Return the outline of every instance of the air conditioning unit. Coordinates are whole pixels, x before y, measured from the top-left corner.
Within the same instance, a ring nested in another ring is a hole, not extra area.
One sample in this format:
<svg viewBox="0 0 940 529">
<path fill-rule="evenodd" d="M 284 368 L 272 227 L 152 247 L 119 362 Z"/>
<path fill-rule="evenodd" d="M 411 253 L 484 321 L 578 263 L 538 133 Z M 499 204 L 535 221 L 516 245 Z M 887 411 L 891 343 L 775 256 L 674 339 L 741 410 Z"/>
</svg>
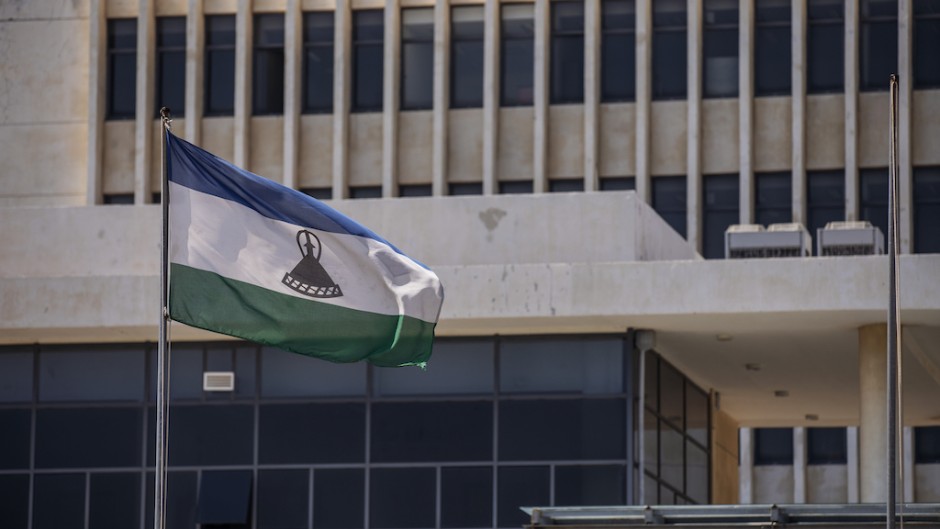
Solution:
<svg viewBox="0 0 940 529">
<path fill-rule="evenodd" d="M 763 226 L 754 224 L 730 226 L 725 232 L 725 257 L 734 259 L 747 258 L 803 257 L 811 255 L 811 238 L 807 230 L 799 223 L 771 224 L 765 231 Z"/>
<path fill-rule="evenodd" d="M 817 255 L 824 256 L 871 255 L 885 254 L 884 236 L 879 228 L 866 221 L 844 221 L 842 222 L 828 222 L 825 227 L 817 230 Z"/>
</svg>

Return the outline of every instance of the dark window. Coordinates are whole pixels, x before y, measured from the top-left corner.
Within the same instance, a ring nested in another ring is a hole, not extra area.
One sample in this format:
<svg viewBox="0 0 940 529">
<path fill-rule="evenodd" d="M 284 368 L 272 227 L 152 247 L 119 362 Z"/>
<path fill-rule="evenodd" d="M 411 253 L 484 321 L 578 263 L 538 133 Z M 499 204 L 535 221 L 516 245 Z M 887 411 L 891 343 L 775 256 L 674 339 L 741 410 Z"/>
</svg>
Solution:
<svg viewBox="0 0 940 529">
<path fill-rule="evenodd" d="M 635 177 L 601 177 L 599 183 L 599 187 L 601 191 L 610 191 L 635 190 Z"/>
<path fill-rule="evenodd" d="M 167 473 L 166 484 L 166 501 L 167 505 L 166 518 L 166 528 L 193 528 L 196 524 L 196 514 L 198 493 L 197 482 L 197 472 L 193 471 L 182 472 L 178 471 L 171 471 Z M 148 472 L 145 482 L 145 486 L 147 495 L 145 503 L 145 528 L 153 527 L 154 483 L 154 472 Z"/>
<path fill-rule="evenodd" d="M 142 350 L 118 350 L 89 352 L 74 350 L 48 350 L 40 353 L 39 386 L 39 400 L 44 402 L 67 401 L 109 401 L 113 400 L 126 401 L 141 401 L 143 397 L 145 358 Z"/>
<path fill-rule="evenodd" d="M 442 467 L 441 472 L 441 528 L 457 528 L 489 527 L 492 523 L 493 487 L 493 472 L 492 467 Z"/>
<path fill-rule="evenodd" d="M 0 479 L 0 519 L 10 527 L 19 528 L 26 528 L 28 525 L 30 477 L 25 474 L 1 474 Z"/>
<path fill-rule="evenodd" d="M 317 359 L 269 347 L 260 350 L 261 368 L 261 395 L 265 397 L 356 396 L 365 395 L 366 377 L 365 363 L 325 363 Z M 375 188 L 379 195 L 382 188 Z M 374 189 L 372 188 L 353 188 L 357 189 Z"/>
<path fill-rule="evenodd" d="M 859 56 L 860 90 L 865 91 L 888 91 L 889 75 L 897 72 L 898 46 L 897 19 L 898 7 L 897 0 L 860 0 L 860 18 L 861 25 L 859 43 Z"/>
<path fill-rule="evenodd" d="M 108 23 L 107 46 L 108 73 L 107 90 L 107 119 L 134 119 L 136 110 L 136 65 L 137 43 L 137 19 L 109 19 Z"/>
<path fill-rule="evenodd" d="M 725 254 L 725 232 L 729 226 L 739 222 L 739 184 L 738 175 L 708 175 L 703 177 L 703 239 L 702 243 L 703 255 L 706 259 L 723 258 Z"/>
<path fill-rule="evenodd" d="M 550 467 L 544 466 L 522 466 L 518 467 L 499 467 L 498 472 L 498 494 L 497 527 L 517 527 L 529 523 L 531 519 L 518 507 L 523 506 L 549 505 L 550 499 Z"/>
<path fill-rule="evenodd" d="M 652 96 L 653 100 L 684 99 L 687 94 L 687 23 L 686 2 L 682 0 L 657 0 L 653 2 L 652 81 Z"/>
<path fill-rule="evenodd" d="M 684 390 L 685 380 L 682 374 L 666 361 L 660 363 L 659 376 L 659 407 L 658 411 L 661 417 L 667 421 L 678 430 L 682 430 L 684 426 Z"/>
<path fill-rule="evenodd" d="M 169 464 L 185 466 L 206 465 L 250 465 L 252 461 L 254 420 L 253 406 L 248 405 L 207 406 L 175 406 L 171 408 L 172 426 L 169 430 L 170 436 L 168 445 L 174 447 L 169 452 Z M 149 461 L 153 461 L 153 439 L 149 439 Z M 151 409 L 151 421 L 154 413 Z"/>
<path fill-rule="evenodd" d="M 207 15 L 205 19 L 205 39 L 204 112 L 205 116 L 231 116 L 234 111 L 234 84 L 236 29 L 235 15 Z"/>
<path fill-rule="evenodd" d="M 660 419 L 659 424 L 659 479 L 669 485 L 676 490 L 681 492 L 684 488 L 684 439 L 681 431 Z M 662 502 L 665 497 L 661 497 Z"/>
<path fill-rule="evenodd" d="M 579 192 L 584 191 L 584 182 L 583 178 L 574 178 L 572 179 L 554 179 L 549 181 L 549 192 Z"/>
<path fill-rule="evenodd" d="M 940 57 L 936 52 L 940 47 L 940 3 L 935 0 L 913 0 L 914 15 L 913 38 L 913 88 L 933 88 L 940 87 Z"/>
<path fill-rule="evenodd" d="M 252 89 L 253 115 L 274 115 L 283 113 L 284 81 L 284 14 L 260 14 L 255 16 L 254 25 L 254 49 L 252 69 L 253 83 Z"/>
<path fill-rule="evenodd" d="M 555 0 L 550 3 L 551 9 L 551 31 L 550 100 L 552 104 L 565 103 L 579 103 L 583 101 L 584 91 L 584 3 L 579 0 Z"/>
<path fill-rule="evenodd" d="M 199 488 L 199 495 L 196 521 L 201 524 L 244 524 L 248 522 L 251 490 L 252 472 L 248 470 L 229 470 L 225 471 L 209 471 L 203 472 Z"/>
<path fill-rule="evenodd" d="M 331 113 L 333 109 L 334 41 L 334 14 L 330 12 L 309 12 L 303 14 L 303 37 L 304 41 L 303 74 L 303 113 Z"/>
<path fill-rule="evenodd" d="M 372 407 L 371 447 L 372 461 L 383 462 L 470 461 L 492 460 L 492 403 L 487 401 L 471 402 L 455 402 L 375 403 Z"/>
<path fill-rule="evenodd" d="M 85 485 L 86 479 L 84 474 L 36 474 L 33 478 L 33 529 L 85 529 Z"/>
<path fill-rule="evenodd" d="M 99 473 L 90 475 L 89 522 L 89 529 L 108 529 L 120 527 L 137 527 L 140 522 L 141 480 L 141 473 Z"/>
<path fill-rule="evenodd" d="M 404 184 L 399 186 L 399 195 L 402 197 L 424 197 L 432 195 L 432 185 L 428 184 Z"/>
<path fill-rule="evenodd" d="M 279 404 L 263 405 L 259 407 L 259 461 L 263 464 L 362 462 L 364 458 L 365 412 L 364 405 L 357 403 L 305 404 Z M 328 431 L 321 427 L 325 424 L 331 425 Z"/>
<path fill-rule="evenodd" d="M 36 468 L 136 467 L 141 466 L 142 418 L 140 408 L 88 408 L 82 409 L 41 409 L 36 412 Z"/>
<path fill-rule="evenodd" d="M 482 6 L 453 6 L 451 10 L 451 54 L 450 107 L 455 108 L 476 108 L 483 106 L 483 62 L 484 14 Z"/>
<path fill-rule="evenodd" d="M 686 434 L 703 446 L 708 446 L 709 408 L 708 395 L 686 380 L 685 400 Z"/>
<path fill-rule="evenodd" d="M 321 188 L 317 188 L 300 188 L 299 190 L 304 193 L 316 199 L 321 200 L 332 200 L 332 188 L 327 187 Z"/>
<path fill-rule="evenodd" d="M 687 192 L 685 176 L 652 177 L 652 207 L 676 232 L 685 238 L 687 231 Z"/>
<path fill-rule="evenodd" d="M 844 0 L 809 0 L 807 8 L 807 19 L 808 17 L 806 52 L 807 69 L 806 86 L 808 93 L 842 92 L 844 83 Z"/>
<path fill-rule="evenodd" d="M 789 95 L 791 91 L 791 15 L 790 0 L 757 0 L 755 7 L 754 81 L 755 96 Z"/>
<path fill-rule="evenodd" d="M 103 195 L 103 203 L 107 205 L 134 205 L 134 193 L 107 193 Z"/>
<path fill-rule="evenodd" d="M 738 0 L 704 0 L 703 51 L 704 55 L 703 74 L 703 96 L 707 98 L 726 97 L 736 97 L 738 93 L 738 63 L 739 59 L 738 40 Z"/>
<path fill-rule="evenodd" d="M 401 110 L 423 110 L 432 108 L 433 102 L 434 33 L 433 16 L 433 8 L 411 8 L 401 10 Z"/>
<path fill-rule="evenodd" d="M 499 194 L 529 194 L 533 192 L 533 185 L 531 181 L 503 181 L 498 183 Z"/>
<path fill-rule="evenodd" d="M 352 91 L 351 112 L 376 112 L 382 110 L 383 72 L 384 13 L 382 9 L 353 11 L 352 45 L 353 50 L 352 63 Z"/>
<path fill-rule="evenodd" d="M 832 464 L 846 464 L 847 458 L 846 429 L 841 427 L 831 427 L 827 428 L 807 428 L 807 463 L 811 465 Z"/>
<path fill-rule="evenodd" d="M 823 228 L 830 222 L 845 220 L 845 174 L 841 171 L 807 171 L 807 228 L 812 236 L 816 241 L 818 229 Z"/>
<path fill-rule="evenodd" d="M 28 402 L 32 400 L 33 394 L 33 353 L 21 349 L 20 351 L 6 352 L 0 355 L 0 402 Z"/>
<path fill-rule="evenodd" d="M 914 440 L 915 462 L 919 464 L 940 463 L 940 426 L 923 426 L 914 428 Z"/>
<path fill-rule="evenodd" d="M 914 253 L 940 253 L 940 167 L 932 167 L 928 168 L 914 168 L 913 179 Z"/>
<path fill-rule="evenodd" d="M 309 471 L 305 469 L 279 469 L 275 470 L 259 470 L 257 486 L 257 529 L 278 529 L 307 528 L 310 495 L 309 486 Z"/>
<path fill-rule="evenodd" d="M 524 106 L 531 105 L 533 100 L 534 58 L 534 25 L 532 4 L 503 4 L 501 8 L 501 58 L 500 62 L 501 72 L 501 106 Z"/>
<path fill-rule="evenodd" d="M 257 381 L 258 377 L 256 356 L 257 348 L 254 344 L 249 344 L 235 347 L 235 397 L 241 399 L 252 399 L 256 396 L 257 390 Z"/>
<path fill-rule="evenodd" d="M 449 195 L 455 196 L 468 195 L 483 195 L 482 183 L 449 183 Z"/>
<path fill-rule="evenodd" d="M 686 440 L 686 447 L 685 470 L 686 476 L 685 489 L 687 497 L 693 502 L 699 504 L 709 504 L 709 487 L 710 481 L 708 452 L 693 442 Z"/>
<path fill-rule="evenodd" d="M 755 217 L 756 223 L 766 226 L 777 223 L 789 223 L 792 219 L 792 207 L 791 200 L 792 178 L 790 173 L 785 172 L 777 173 L 759 173 L 755 175 L 756 184 L 755 197 Z"/>
<path fill-rule="evenodd" d="M 371 471 L 370 494 L 370 527 L 378 529 L 429 528 L 435 526 L 436 498 L 436 471 L 432 468 L 376 468 Z"/>
<path fill-rule="evenodd" d="M 1 409 L 0 414 L 0 432 L 4 432 L 0 436 L 0 470 L 23 469 L 28 469 L 30 465 L 31 423 L 31 411 L 27 409 Z"/>
<path fill-rule="evenodd" d="M 155 116 L 159 117 L 160 107 L 166 107 L 170 109 L 173 116 L 180 117 L 184 116 L 185 103 L 186 23 L 186 17 L 157 17 L 156 22 L 156 79 Z"/>
<path fill-rule="evenodd" d="M 793 432 L 791 428 L 755 428 L 754 432 L 754 465 L 793 465 Z"/>
<path fill-rule="evenodd" d="M 612 505 L 621 505 L 625 503 L 626 468 L 622 465 L 596 466 L 560 466 L 555 469 L 555 504 L 569 506 Z"/>
<path fill-rule="evenodd" d="M 508 400 L 499 403 L 499 455 L 501 460 L 512 461 L 600 459 L 611 459 L 624 458 L 625 406 L 623 399 L 580 399 L 576 400 Z M 531 443 L 532 438 L 539 439 L 539 443 Z M 563 423 L 566 428 L 557 428 Z"/>
<path fill-rule="evenodd" d="M 313 510 L 313 528 L 318 529 L 359 529 L 364 527 L 365 476 L 363 469 L 319 469 L 314 471 Z M 410 501 L 403 504 L 411 505 Z"/>
<path fill-rule="evenodd" d="M 635 95 L 635 0 L 603 0 L 601 4 L 602 13 L 601 24 L 601 102 L 634 101 Z"/>
<path fill-rule="evenodd" d="M 888 169 L 863 169 L 859 171 L 860 185 L 860 220 L 866 220 L 880 229 L 887 248 L 888 230 Z"/>
<path fill-rule="evenodd" d="M 382 198 L 382 186 L 351 186 L 349 189 L 349 198 L 354 199 Z"/>
<path fill-rule="evenodd" d="M 618 339 L 571 339 L 535 337 L 521 338 L 501 340 L 499 364 L 500 378 L 499 384 L 501 393 L 519 393 L 618 394 L 623 392 L 623 341 Z"/>
</svg>

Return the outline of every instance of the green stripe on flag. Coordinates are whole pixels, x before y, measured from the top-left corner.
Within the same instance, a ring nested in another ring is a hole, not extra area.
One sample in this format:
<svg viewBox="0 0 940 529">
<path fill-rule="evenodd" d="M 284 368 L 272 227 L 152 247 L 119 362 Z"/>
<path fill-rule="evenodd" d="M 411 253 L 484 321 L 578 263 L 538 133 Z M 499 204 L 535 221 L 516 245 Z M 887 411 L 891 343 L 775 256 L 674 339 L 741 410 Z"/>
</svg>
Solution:
<svg viewBox="0 0 940 529">
<path fill-rule="evenodd" d="M 225 334 L 269 345 L 293 352 L 336 362 L 353 362 L 365 360 L 382 367 L 413 365 L 424 366 L 430 356 L 435 325 L 412 317 L 376 314 L 282 294 L 260 287 L 180 264 L 171 263 L 169 304 L 170 315 L 173 320 L 195 327 Z"/>
</svg>

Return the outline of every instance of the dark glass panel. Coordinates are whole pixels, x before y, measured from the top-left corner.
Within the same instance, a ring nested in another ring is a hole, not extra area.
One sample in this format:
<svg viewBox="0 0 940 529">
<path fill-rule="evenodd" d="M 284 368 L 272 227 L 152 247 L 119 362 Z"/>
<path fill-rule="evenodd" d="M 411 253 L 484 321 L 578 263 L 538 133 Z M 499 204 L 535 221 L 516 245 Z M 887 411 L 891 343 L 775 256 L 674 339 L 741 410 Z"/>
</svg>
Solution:
<svg viewBox="0 0 940 529">
<path fill-rule="evenodd" d="M 940 168 L 933 167 L 929 168 L 914 168 L 913 180 L 914 250 L 917 253 L 940 253 L 940 202 Z"/>
<path fill-rule="evenodd" d="M 430 528 L 435 526 L 436 501 L 436 471 L 432 468 L 375 468 L 371 470 L 370 493 L 370 528 L 382 529 Z"/>
<path fill-rule="evenodd" d="M 360 396 L 365 394 L 366 372 L 364 363 L 339 364 L 327 362 L 317 359 L 265 346 L 261 351 L 261 395 L 265 397 Z M 375 190 L 381 197 L 381 187 L 374 188 L 352 188 L 354 198 L 358 198 L 356 190 Z"/>
<path fill-rule="evenodd" d="M 767 226 L 776 223 L 787 223 L 792 221 L 792 206 L 791 201 L 792 179 L 790 173 L 782 172 L 780 173 L 760 173 L 755 175 L 756 184 L 755 199 L 755 219 L 757 223 Z"/>
<path fill-rule="evenodd" d="M 940 58 L 935 50 L 940 50 L 940 3 L 935 0 L 913 0 L 914 16 L 913 39 L 913 88 L 933 88 L 940 87 Z"/>
<path fill-rule="evenodd" d="M 36 468 L 136 467 L 141 466 L 142 419 L 141 408 L 101 408 L 97 409 L 41 409 L 36 411 Z"/>
<path fill-rule="evenodd" d="M 402 197 L 424 197 L 432 195 L 432 186 L 429 184 L 411 184 L 407 185 L 399 185 L 399 195 Z"/>
<path fill-rule="evenodd" d="M 869 221 L 873 225 L 879 228 L 884 237 L 885 242 L 887 246 L 888 230 L 888 169 L 863 169 L 859 171 L 860 183 L 860 219 Z"/>
<path fill-rule="evenodd" d="M 494 387 L 494 344 L 492 339 L 438 339 L 434 343 L 434 362 L 428 366 L 427 371 L 416 369 L 374 369 L 373 374 L 373 396 L 408 395 L 434 395 L 439 398 L 445 395 L 491 395 Z"/>
<path fill-rule="evenodd" d="M 116 52 L 109 54 L 108 91 L 108 119 L 131 119 L 135 118 L 136 92 L 136 52 Z"/>
<path fill-rule="evenodd" d="M 300 188 L 299 190 L 304 193 L 310 196 L 319 200 L 332 200 L 332 188 Z"/>
<path fill-rule="evenodd" d="M 704 0 L 703 59 L 703 97 L 736 97 L 738 93 L 738 6 L 736 0 Z"/>
<path fill-rule="evenodd" d="M 310 12 L 303 15 L 304 33 L 303 80 L 303 112 L 308 113 L 331 113 L 333 108 L 334 28 L 334 14 L 330 12 Z"/>
<path fill-rule="evenodd" d="M 307 529 L 308 515 L 310 498 L 309 483 L 309 471 L 305 469 L 297 470 L 262 470 L 258 470 L 257 499 L 257 529 Z"/>
<path fill-rule="evenodd" d="M 205 44 L 210 47 L 221 46 L 234 46 L 236 42 L 236 17 L 233 15 L 207 15 L 205 18 Z"/>
<path fill-rule="evenodd" d="M 644 397 L 645 401 L 645 407 L 655 411 L 659 411 L 659 357 L 655 354 L 648 351 L 645 355 Z"/>
<path fill-rule="evenodd" d="M 313 511 L 313 523 L 315 529 L 361 529 L 364 525 L 364 516 L 365 478 L 363 469 L 319 469 L 314 471 Z"/>
<path fill-rule="evenodd" d="M 698 504 L 709 504 L 709 464 L 707 452 L 702 449 L 693 443 L 686 441 L 686 481 L 685 490 L 687 495 L 694 502 Z"/>
<path fill-rule="evenodd" d="M 807 48 L 806 52 L 807 68 L 807 93 L 839 92 L 843 91 L 844 61 L 844 0 L 809 0 L 808 7 Z"/>
<path fill-rule="evenodd" d="M 137 42 L 137 18 L 122 18 L 120 19 L 109 19 L 108 24 L 107 45 L 109 50 L 128 50 L 132 51 L 136 50 Z"/>
<path fill-rule="evenodd" d="M 504 339 L 501 343 L 500 358 L 500 391 L 507 393 L 531 393 L 562 392 L 572 394 L 618 394 L 623 392 L 623 342 L 620 338 L 598 339 L 535 338 Z"/>
<path fill-rule="evenodd" d="M 603 0 L 601 4 L 602 13 L 601 18 L 602 29 L 601 42 L 601 102 L 620 101 L 633 101 L 635 96 L 635 0 Z"/>
<path fill-rule="evenodd" d="M 140 401 L 143 397 L 145 357 L 143 350 L 117 350 L 95 351 L 67 350 L 50 350 L 39 353 L 39 401 L 100 401 L 109 400 Z"/>
<path fill-rule="evenodd" d="M 84 474 L 36 474 L 33 478 L 33 529 L 85 529 L 85 485 L 86 479 Z"/>
<path fill-rule="evenodd" d="M 257 386 L 257 374 L 256 353 L 257 347 L 252 345 L 237 347 L 235 353 L 235 392 L 236 398 L 244 398 L 249 399 L 255 397 Z"/>
<path fill-rule="evenodd" d="M 549 181 L 549 192 L 580 192 L 584 191 L 584 180 L 581 178 L 575 178 L 573 179 L 555 179 Z"/>
<path fill-rule="evenodd" d="M 244 524 L 249 522 L 249 514 L 252 474 L 251 470 L 226 470 L 224 471 L 209 471 L 203 472 L 200 482 L 196 521 L 201 524 Z"/>
<path fill-rule="evenodd" d="M 334 13 L 330 11 L 316 11 L 303 13 L 303 34 L 305 43 L 328 43 L 332 44 L 334 37 Z"/>
<path fill-rule="evenodd" d="M 193 471 L 179 472 L 169 471 L 166 480 L 167 485 L 166 490 L 167 509 L 166 514 L 166 528 L 171 529 L 193 529 L 196 525 L 196 512 L 198 495 L 197 488 L 197 473 Z M 151 471 L 146 477 L 145 486 L 147 494 L 145 505 L 145 529 L 153 528 L 154 482 L 154 475 Z"/>
<path fill-rule="evenodd" d="M 580 399 L 576 400 L 512 400 L 500 402 L 499 425 L 499 452 L 501 460 L 511 461 L 601 459 L 615 459 L 625 457 L 625 409 L 623 399 Z M 539 439 L 540 443 L 532 443 L 531 439 Z"/>
<path fill-rule="evenodd" d="M 859 43 L 859 57 L 860 89 L 864 91 L 881 90 L 888 90 L 889 76 L 897 71 L 898 45 L 897 22 L 897 0 L 860 0 L 861 23 Z"/>
<path fill-rule="evenodd" d="M 382 190 L 381 186 L 358 186 L 349 188 L 349 198 L 354 199 L 382 198 Z"/>
<path fill-rule="evenodd" d="M 109 529 L 123 527 L 137 527 L 140 522 L 141 481 L 142 477 L 141 473 L 100 473 L 90 475 L 89 524 L 89 529 Z"/>
<path fill-rule="evenodd" d="M 501 106 L 520 106 L 531 105 L 533 96 L 534 40 L 533 6 L 529 4 L 506 4 L 501 7 L 501 30 L 502 34 L 501 45 Z"/>
<path fill-rule="evenodd" d="M 754 465 L 793 465 L 793 434 L 791 428 L 755 428 L 754 433 Z"/>
<path fill-rule="evenodd" d="M 117 193 L 111 194 L 107 193 L 103 195 L 103 203 L 107 205 L 134 205 L 134 197 L 133 193 Z"/>
<path fill-rule="evenodd" d="M 499 194 L 531 194 L 533 191 L 533 185 L 531 181 L 503 181 L 498 183 Z"/>
<path fill-rule="evenodd" d="M 445 467 L 441 469 L 441 528 L 462 528 L 489 527 L 492 523 L 493 489 L 493 468 L 488 467 Z"/>
<path fill-rule="evenodd" d="M 455 402 L 446 402 L 375 403 L 372 407 L 372 420 L 371 437 L 372 461 L 379 462 L 470 461 L 481 461 L 492 459 L 492 403 L 488 401 L 472 402 Z"/>
<path fill-rule="evenodd" d="M 225 345 L 210 345 L 206 347 L 205 356 L 206 354 L 205 365 L 205 371 L 233 371 L 234 368 L 233 347 L 230 343 Z"/>
<path fill-rule="evenodd" d="M 600 177 L 599 187 L 601 191 L 608 191 L 631 190 L 635 190 L 635 177 Z"/>
<path fill-rule="evenodd" d="M 683 482 L 685 465 L 684 458 L 684 439 L 680 431 L 675 429 L 664 421 L 660 421 L 659 427 L 660 429 L 660 459 L 659 463 L 660 467 L 660 479 L 667 483 L 677 490 L 683 490 L 684 486 Z"/>
<path fill-rule="evenodd" d="M 686 176 L 681 176 L 652 177 L 652 207 L 675 231 L 684 237 L 686 236 L 687 213 Z"/>
<path fill-rule="evenodd" d="M 914 441 L 915 463 L 920 464 L 927 464 L 940 463 L 940 426 L 921 426 L 914 428 Z"/>
<path fill-rule="evenodd" d="M 550 98 L 552 103 L 575 103 L 583 101 L 584 77 L 584 40 L 583 29 L 584 25 L 583 2 L 562 0 L 550 2 L 552 21 L 550 83 Z"/>
<path fill-rule="evenodd" d="M 697 441 L 703 446 L 708 446 L 709 410 L 709 402 L 708 395 L 692 385 L 687 379 L 686 381 L 686 434 Z"/>
<path fill-rule="evenodd" d="M 657 476 L 659 475 L 659 465 L 660 461 L 659 456 L 660 452 L 659 447 L 659 429 L 660 421 L 652 412 L 647 409 L 643 414 L 644 421 L 643 428 L 643 436 L 644 440 L 643 455 L 644 470 L 648 473 Z M 639 431 L 636 435 L 640 435 Z"/>
<path fill-rule="evenodd" d="M 337 403 L 333 404 L 293 404 L 261 405 L 259 409 L 259 461 L 263 464 L 362 462 L 364 458 L 365 414 L 364 405 L 359 403 Z"/>
<path fill-rule="evenodd" d="M 845 220 L 845 177 L 843 171 L 807 171 L 807 227 L 811 235 L 815 240 L 817 236 L 817 230 L 824 227 L 829 222 Z"/>
<path fill-rule="evenodd" d="M 596 466 L 560 466 L 555 468 L 555 504 L 567 506 L 612 505 L 621 505 L 625 503 L 626 468 L 622 465 Z"/>
<path fill-rule="evenodd" d="M 653 35 L 652 68 L 652 96 L 654 100 L 682 99 L 686 97 L 687 91 L 686 63 L 687 57 L 687 51 L 686 32 L 684 28 L 680 30 L 654 30 Z"/>
<path fill-rule="evenodd" d="M 27 409 L 0 409 L 0 459 L 0 470 L 21 469 L 28 469 L 30 465 L 31 423 L 31 411 Z"/>
<path fill-rule="evenodd" d="M 449 195 L 455 196 L 470 195 L 482 195 L 482 183 L 451 183 L 449 186 Z"/>
<path fill-rule="evenodd" d="M 846 429 L 841 427 L 833 427 L 829 428 L 807 428 L 807 461 L 809 465 L 830 464 L 846 464 L 847 457 Z"/>
<path fill-rule="evenodd" d="M 173 448 L 169 452 L 169 464 L 174 466 L 237 465 L 248 465 L 252 463 L 253 447 L 253 407 L 249 405 L 215 406 L 175 406 L 171 408 L 172 426 L 169 430 L 170 435 L 169 444 Z M 153 439 L 148 442 L 150 452 L 149 460 L 153 462 Z M 151 409 L 151 421 L 154 414 Z"/>
<path fill-rule="evenodd" d="M 433 22 L 433 8 L 411 8 L 402 10 L 401 61 L 400 70 L 401 80 L 401 110 L 414 110 L 431 109 L 433 102 L 433 69 L 434 65 Z"/>
<path fill-rule="evenodd" d="M 234 15 L 211 15 L 205 17 L 205 37 L 206 41 L 204 89 L 205 105 L 204 111 L 205 115 L 232 115 L 234 108 L 234 55 L 236 31 Z"/>
<path fill-rule="evenodd" d="M 754 68 L 755 96 L 787 95 L 791 93 L 791 35 L 789 23 L 783 25 L 763 26 L 758 24 L 756 28 L 754 56 Z M 789 8 L 787 4 L 787 13 L 789 16 Z"/>
<path fill-rule="evenodd" d="M 723 258 L 725 254 L 725 231 L 730 225 L 739 223 L 739 217 L 738 188 L 739 184 L 738 175 L 706 175 L 703 179 L 703 207 L 704 211 L 703 220 L 703 256 L 708 259 Z"/>
<path fill-rule="evenodd" d="M 483 106 L 483 55 L 482 22 L 472 24 L 480 27 L 480 38 L 472 40 L 453 40 L 451 50 L 451 68 L 452 74 L 450 100 L 451 108 L 478 108 Z"/>
<path fill-rule="evenodd" d="M 25 528 L 28 526 L 30 477 L 26 474 L 2 474 L 0 478 L 0 518 L 6 526 L 15 529 Z"/>
<path fill-rule="evenodd" d="M 280 14 L 262 14 L 255 16 L 255 37 L 252 69 L 253 83 L 252 91 L 253 105 L 253 114 L 258 115 L 283 114 L 284 76 L 284 16 Z"/>
<path fill-rule="evenodd" d="M 523 466 L 519 467 L 499 467 L 498 472 L 498 492 L 497 527 L 517 527 L 529 523 L 531 519 L 518 507 L 523 506 L 540 506 L 549 505 L 550 499 L 550 468 L 546 466 Z"/>
<path fill-rule="evenodd" d="M 358 112 L 373 111 L 378 111 L 382 108 L 383 64 L 384 66 L 383 49 L 384 27 L 383 10 L 361 10 L 353 12 L 353 72 L 352 111 Z"/>
</svg>

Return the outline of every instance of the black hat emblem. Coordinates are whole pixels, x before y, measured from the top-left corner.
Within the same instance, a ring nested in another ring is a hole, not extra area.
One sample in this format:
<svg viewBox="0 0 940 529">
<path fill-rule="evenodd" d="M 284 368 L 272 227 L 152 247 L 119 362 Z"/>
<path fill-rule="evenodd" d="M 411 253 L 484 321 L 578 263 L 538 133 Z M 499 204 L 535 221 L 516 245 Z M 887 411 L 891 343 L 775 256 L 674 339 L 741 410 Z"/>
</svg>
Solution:
<svg viewBox="0 0 940 529">
<path fill-rule="evenodd" d="M 296 239 L 302 258 L 292 271 L 285 274 L 282 280 L 283 284 L 298 292 L 314 298 L 331 298 L 343 296 L 340 286 L 334 283 L 319 261 L 322 251 L 322 246 L 317 236 L 308 230 L 299 230 Z"/>
</svg>

